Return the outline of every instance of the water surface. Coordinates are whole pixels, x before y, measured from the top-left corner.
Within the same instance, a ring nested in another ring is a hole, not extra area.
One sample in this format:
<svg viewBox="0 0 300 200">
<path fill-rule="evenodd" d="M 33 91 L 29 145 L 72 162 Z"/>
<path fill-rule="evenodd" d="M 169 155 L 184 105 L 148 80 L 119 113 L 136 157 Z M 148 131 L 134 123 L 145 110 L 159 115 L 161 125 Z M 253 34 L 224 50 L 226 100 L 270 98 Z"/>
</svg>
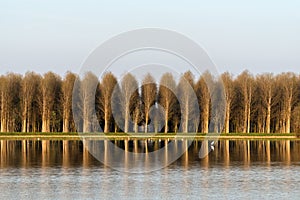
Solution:
<svg viewBox="0 0 300 200">
<path fill-rule="evenodd" d="M 235 199 L 239 198 L 248 199 L 258 198 L 267 199 L 275 199 L 300 198 L 300 142 L 285 140 L 276 141 L 262 140 L 253 141 L 247 140 L 238 140 L 234 141 L 222 140 L 217 143 L 214 151 L 210 153 L 208 157 L 201 159 L 197 156 L 202 142 L 193 142 L 188 151 L 182 155 L 179 159 L 163 169 L 148 173 L 137 174 L 120 172 L 104 165 L 92 156 L 85 148 L 81 141 L 47 141 L 26 140 L 20 141 L 0 140 L 0 199 L 171 199 L 200 199 Z M 145 146 L 130 141 L 128 151 L 135 151 L 144 152 Z M 165 145 L 164 141 L 157 141 L 147 145 L 147 149 L 154 151 Z M 178 141 L 179 146 L 183 146 L 185 141 Z M 118 146 L 123 147 L 124 143 L 120 142 Z"/>
</svg>

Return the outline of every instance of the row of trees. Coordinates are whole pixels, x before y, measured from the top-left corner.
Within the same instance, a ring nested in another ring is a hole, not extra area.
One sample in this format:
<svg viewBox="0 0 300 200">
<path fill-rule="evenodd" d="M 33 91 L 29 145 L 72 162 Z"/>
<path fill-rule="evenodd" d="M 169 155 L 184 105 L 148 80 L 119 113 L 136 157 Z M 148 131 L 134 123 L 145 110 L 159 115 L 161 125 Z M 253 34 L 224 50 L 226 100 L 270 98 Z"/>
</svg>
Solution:
<svg viewBox="0 0 300 200">
<path fill-rule="evenodd" d="M 33 72 L 28 72 L 24 76 L 12 73 L 0 76 L 0 132 L 73 132 L 77 131 L 90 132 L 94 131 L 115 132 L 198 132 L 206 133 L 210 131 L 221 132 L 239 132 L 248 133 L 252 132 L 271 133 L 275 132 L 282 133 L 298 132 L 300 128 L 300 77 L 293 73 L 283 73 L 276 76 L 270 73 L 254 76 L 247 71 L 234 78 L 230 73 L 223 73 L 219 79 L 206 72 L 197 81 L 191 72 L 185 72 L 177 83 L 172 74 L 167 73 L 163 75 L 159 83 L 149 74 L 145 76 L 140 84 L 132 74 L 125 74 L 120 83 L 112 73 L 105 74 L 100 81 L 93 73 L 86 73 L 84 77 L 79 77 L 69 71 L 63 78 L 56 74 L 49 72 L 42 76 Z"/>
</svg>

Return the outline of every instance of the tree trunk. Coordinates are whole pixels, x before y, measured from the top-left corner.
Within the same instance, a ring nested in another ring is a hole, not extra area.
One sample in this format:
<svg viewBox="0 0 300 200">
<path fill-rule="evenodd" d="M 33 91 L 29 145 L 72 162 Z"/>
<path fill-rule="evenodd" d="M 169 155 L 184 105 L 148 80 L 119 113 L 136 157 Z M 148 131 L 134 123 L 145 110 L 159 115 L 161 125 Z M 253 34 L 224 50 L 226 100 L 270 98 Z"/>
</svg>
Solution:
<svg viewBox="0 0 300 200">
<path fill-rule="evenodd" d="M 165 111 L 165 126 L 164 133 L 168 133 L 168 118 L 169 116 L 168 115 L 169 111 L 168 102 L 166 99 L 167 105 Z"/>
<path fill-rule="evenodd" d="M 288 102 L 288 105 L 286 119 L 286 129 L 285 133 L 290 133 L 291 121 L 291 98 Z"/>
<path fill-rule="evenodd" d="M 32 132 L 35 132 L 33 133 L 37 132 L 38 128 L 37 127 L 37 120 L 36 113 L 33 114 L 32 123 Z"/>
<path fill-rule="evenodd" d="M 139 129 L 138 123 L 139 121 L 139 109 L 135 108 L 136 109 L 134 113 L 135 114 L 134 119 L 134 132 L 137 133 L 138 133 Z"/>
<path fill-rule="evenodd" d="M 29 134 L 30 130 L 30 126 L 31 120 L 30 115 L 31 117 L 31 113 L 32 112 L 28 111 L 28 115 L 26 116 L 28 116 L 27 121 L 27 128 L 26 132 L 28 132 Z"/>
<path fill-rule="evenodd" d="M 250 133 L 250 128 L 251 128 L 250 124 L 251 116 L 251 107 L 250 102 L 247 107 L 248 107 L 247 118 L 247 133 Z"/>
<path fill-rule="evenodd" d="M 269 98 L 267 107 L 267 111 L 266 126 L 266 133 L 270 133 L 270 126 L 271 122 L 270 124 L 271 118 L 271 98 Z"/>
<path fill-rule="evenodd" d="M 2 112 L 1 117 L 1 132 L 7 132 L 6 129 L 6 122 L 4 112 Z"/>
<path fill-rule="evenodd" d="M 90 132 L 89 121 L 85 115 L 85 117 L 83 127 L 83 132 L 85 133 L 89 133 Z"/>
<path fill-rule="evenodd" d="M 1 132 L 7 132 L 6 127 L 7 126 L 6 123 L 6 113 L 5 109 L 6 111 L 4 100 L 5 102 L 4 98 L 5 100 L 4 95 L 2 91 L 1 98 Z"/>
<path fill-rule="evenodd" d="M 148 121 L 149 123 L 148 119 L 149 115 L 147 114 L 150 112 L 146 111 L 145 116 L 145 133 L 149 132 L 148 131 Z"/>
<path fill-rule="evenodd" d="M 164 133 L 168 133 L 168 123 L 167 114 L 165 117 L 165 126 Z"/>
<path fill-rule="evenodd" d="M 50 124 L 49 119 L 50 118 L 49 114 L 50 116 L 49 112 L 51 112 L 47 109 L 47 105 L 48 103 L 44 98 L 43 102 L 43 106 L 42 121 L 42 131 L 43 133 L 48 132 L 50 132 Z"/>
<path fill-rule="evenodd" d="M 125 111 L 124 127 L 124 133 L 128 133 L 129 127 L 129 116 L 130 118 L 129 114 L 129 110 L 128 105 L 124 105 L 126 106 Z"/>
<path fill-rule="evenodd" d="M 208 120 L 209 122 L 207 114 L 204 118 L 203 127 L 203 133 L 208 133 L 209 131 L 208 132 L 209 128 L 209 124 Z"/>
<path fill-rule="evenodd" d="M 230 104 L 231 103 L 227 102 L 226 106 L 226 110 L 225 125 L 225 131 L 223 132 L 228 133 L 229 133 L 229 128 L 230 124 L 229 126 L 230 116 Z"/>
<path fill-rule="evenodd" d="M 189 121 L 188 123 L 189 119 L 189 109 L 188 100 L 185 106 L 185 117 L 184 128 L 183 132 L 186 133 L 188 133 L 188 125 Z"/>
<path fill-rule="evenodd" d="M 177 133 L 178 129 L 178 120 L 176 119 L 174 123 L 174 132 Z"/>
<path fill-rule="evenodd" d="M 159 124 L 158 123 L 156 118 L 155 121 L 153 125 L 154 125 L 154 132 L 157 133 L 158 133 Z"/>
<path fill-rule="evenodd" d="M 134 123 L 134 132 L 137 133 L 138 133 L 138 125 L 137 118 Z"/>
<path fill-rule="evenodd" d="M 104 133 L 109 133 L 109 125 L 108 114 L 106 110 L 105 112 L 104 116 L 105 114 L 104 118 L 105 122 L 104 127 Z"/>
<path fill-rule="evenodd" d="M 198 131 L 199 126 L 199 122 L 196 118 L 194 121 L 194 127 L 195 133 L 198 133 L 199 129 Z"/>
<path fill-rule="evenodd" d="M 7 132 L 7 127 L 6 114 L 4 111 L 2 115 L 1 114 L 2 119 L 1 122 L 2 120 L 1 125 L 1 132 Z"/>
<path fill-rule="evenodd" d="M 209 101 L 205 103 L 203 113 L 203 123 L 202 132 L 204 133 L 208 133 L 209 131 Z"/>
<path fill-rule="evenodd" d="M 23 116 L 22 131 L 23 132 L 27 132 L 27 119 L 28 119 L 27 115 L 27 111 L 28 107 L 27 106 L 27 102 L 25 102 L 24 107 Z"/>
<path fill-rule="evenodd" d="M 247 118 L 248 114 L 247 116 L 248 111 L 247 113 L 248 110 L 247 105 L 246 103 L 244 110 L 244 116 L 243 129 L 243 133 L 246 133 L 247 131 Z"/>
<path fill-rule="evenodd" d="M 70 121 L 68 116 L 70 116 L 68 114 L 64 113 L 63 129 L 63 132 L 66 133 L 70 132 L 69 128 L 70 126 L 69 121 Z"/>
</svg>

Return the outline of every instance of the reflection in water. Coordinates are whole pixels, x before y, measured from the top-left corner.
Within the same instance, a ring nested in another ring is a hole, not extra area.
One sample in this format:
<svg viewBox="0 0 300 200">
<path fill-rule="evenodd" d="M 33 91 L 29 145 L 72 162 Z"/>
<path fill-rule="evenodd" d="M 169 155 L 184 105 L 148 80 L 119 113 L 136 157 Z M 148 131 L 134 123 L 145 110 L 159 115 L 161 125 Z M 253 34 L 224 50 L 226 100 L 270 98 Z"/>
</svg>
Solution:
<svg viewBox="0 0 300 200">
<path fill-rule="evenodd" d="M 215 150 L 203 159 L 199 159 L 198 152 L 202 144 L 207 151 L 208 146 L 207 141 L 197 141 L 179 140 L 174 142 L 175 148 L 173 148 L 174 151 L 183 150 L 190 145 L 189 150 L 184 153 L 173 165 L 180 165 L 186 168 L 193 163 L 197 163 L 206 168 L 215 164 L 220 164 L 226 167 L 237 162 L 242 163 L 245 167 L 249 167 L 251 163 L 264 163 L 270 165 L 271 162 L 280 162 L 289 165 L 293 162 L 300 162 L 300 141 L 280 140 L 281 141 L 259 140 L 237 140 L 233 141 L 229 140 L 220 140 L 215 145 Z M 85 146 L 89 144 L 89 148 L 91 148 L 95 151 L 104 151 L 104 161 L 113 156 L 115 152 L 109 152 L 107 146 L 110 141 L 106 140 L 102 141 L 72 141 L 66 140 L 60 141 L 40 140 L 24 140 L 20 141 L 14 140 L 0 140 L 0 167 L 3 168 L 10 166 L 21 166 L 26 167 L 35 166 L 48 167 L 53 165 L 57 165 L 65 167 L 79 166 L 88 167 L 92 165 L 103 165 L 91 156 L 88 150 Z M 170 141 L 166 140 L 155 140 L 151 141 L 145 140 L 141 141 L 135 140 L 126 140 L 122 141 L 112 141 L 116 145 L 125 150 L 124 159 L 125 166 L 131 166 L 125 164 L 129 162 L 128 157 L 128 152 L 141 153 L 145 153 L 144 165 L 147 166 L 149 161 L 147 155 L 151 152 L 159 149 L 165 147 L 164 152 L 165 156 L 163 162 L 168 163 L 168 159 L 173 155 L 169 150 L 168 145 Z"/>
<path fill-rule="evenodd" d="M 227 140 L 220 140 L 215 145 L 215 150 L 209 153 L 207 157 L 199 159 L 199 150 L 203 144 L 208 147 L 203 141 L 194 141 L 180 140 L 174 141 L 174 149 L 167 146 L 171 141 L 163 140 L 141 141 L 135 140 L 113 141 L 118 147 L 127 150 L 120 162 L 124 162 L 124 166 L 131 168 L 129 152 L 140 153 L 145 153 L 143 166 L 150 166 L 152 161 L 149 157 L 150 153 L 160 148 L 166 147 L 163 151 L 165 160 L 159 160 L 167 164 L 171 157 L 191 144 L 190 148 L 180 158 L 164 169 L 148 173 L 132 174 L 117 171 L 103 165 L 93 157 L 85 147 L 89 146 L 93 150 L 103 152 L 104 160 L 116 155 L 116 152 L 108 151 L 108 145 L 110 141 L 74 141 L 24 140 L 20 141 L 6 140 L 0 140 L 0 199 L 136 199 L 197 199 L 201 198 L 208 199 L 239 199 L 248 198 L 259 199 L 264 198 L 277 199 L 294 199 L 300 196 L 299 184 L 300 176 L 299 172 L 300 150 L 300 141 L 240 140 L 233 141 Z M 170 152 L 171 148 L 175 153 Z"/>
</svg>

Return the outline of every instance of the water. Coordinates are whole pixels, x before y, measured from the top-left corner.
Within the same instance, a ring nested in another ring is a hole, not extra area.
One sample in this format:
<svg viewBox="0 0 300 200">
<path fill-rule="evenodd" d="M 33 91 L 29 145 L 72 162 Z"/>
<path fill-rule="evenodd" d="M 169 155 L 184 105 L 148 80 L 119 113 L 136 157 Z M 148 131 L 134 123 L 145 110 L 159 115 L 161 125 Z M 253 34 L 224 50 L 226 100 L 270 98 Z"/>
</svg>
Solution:
<svg viewBox="0 0 300 200">
<path fill-rule="evenodd" d="M 81 141 L 11 141 L 1 140 L 0 145 L 0 199 L 200 199 L 285 199 L 290 198 L 295 199 L 300 198 L 300 141 L 275 141 L 261 140 L 255 141 L 241 140 L 233 141 L 223 140 L 218 142 L 214 151 L 209 154 L 205 159 L 199 159 L 198 154 L 200 143 L 194 142 L 186 153 L 179 159 L 163 169 L 147 173 L 136 174 L 120 172 L 104 165 L 91 156 L 88 151 L 84 149 Z M 129 143 L 129 150 L 135 150 L 134 143 Z M 181 145 L 182 141 L 178 141 L 178 145 Z"/>
</svg>

